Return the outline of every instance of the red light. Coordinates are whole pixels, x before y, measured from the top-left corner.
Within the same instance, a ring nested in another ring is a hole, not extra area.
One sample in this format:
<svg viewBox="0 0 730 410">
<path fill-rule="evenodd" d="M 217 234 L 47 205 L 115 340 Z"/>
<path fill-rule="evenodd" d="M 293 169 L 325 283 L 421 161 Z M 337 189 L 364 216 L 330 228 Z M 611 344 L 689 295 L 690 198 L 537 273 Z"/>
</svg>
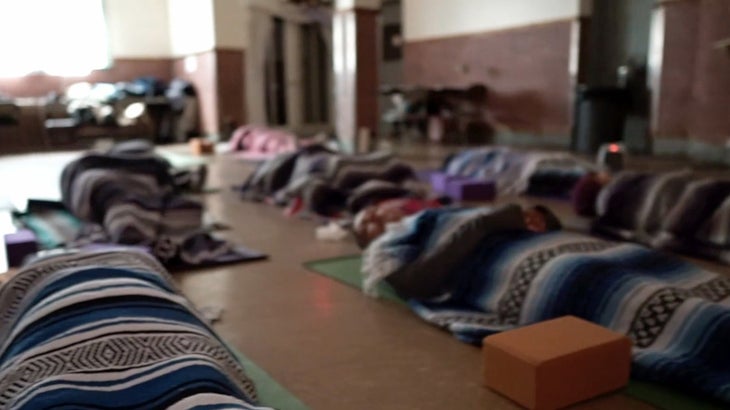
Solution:
<svg viewBox="0 0 730 410">
<path fill-rule="evenodd" d="M 616 153 L 620 151 L 620 148 L 618 144 L 610 144 L 608 148 L 609 152 L 614 153 Z"/>
</svg>

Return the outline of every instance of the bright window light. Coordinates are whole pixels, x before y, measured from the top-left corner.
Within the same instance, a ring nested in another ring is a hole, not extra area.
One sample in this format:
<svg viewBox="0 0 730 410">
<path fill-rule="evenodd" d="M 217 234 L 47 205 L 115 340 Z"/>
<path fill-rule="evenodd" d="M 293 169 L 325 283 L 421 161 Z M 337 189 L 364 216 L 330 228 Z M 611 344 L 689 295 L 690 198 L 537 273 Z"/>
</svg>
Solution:
<svg viewBox="0 0 730 410">
<path fill-rule="evenodd" d="M 107 32 L 102 0 L 0 0 L 0 65 L 0 76 L 7 77 L 21 76 L 38 72 L 63 76 L 81 76 L 89 74 L 93 70 L 108 67 L 110 60 Z"/>
<path fill-rule="evenodd" d="M 126 107 L 123 113 L 124 117 L 128 119 L 135 119 L 140 117 L 144 112 L 146 107 L 144 103 L 138 102 L 134 102 Z"/>
</svg>

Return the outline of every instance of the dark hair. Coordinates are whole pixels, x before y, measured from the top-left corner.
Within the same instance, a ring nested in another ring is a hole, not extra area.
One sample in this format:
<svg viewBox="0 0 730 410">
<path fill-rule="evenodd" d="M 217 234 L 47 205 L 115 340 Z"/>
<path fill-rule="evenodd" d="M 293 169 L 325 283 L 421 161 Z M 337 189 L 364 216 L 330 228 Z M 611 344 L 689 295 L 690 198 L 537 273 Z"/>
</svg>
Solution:
<svg viewBox="0 0 730 410">
<path fill-rule="evenodd" d="M 546 229 L 547 231 L 562 230 L 562 225 L 558 217 L 550 210 L 546 207 L 542 205 L 537 205 L 531 208 L 539 212 L 543 215 L 545 219 Z"/>
</svg>

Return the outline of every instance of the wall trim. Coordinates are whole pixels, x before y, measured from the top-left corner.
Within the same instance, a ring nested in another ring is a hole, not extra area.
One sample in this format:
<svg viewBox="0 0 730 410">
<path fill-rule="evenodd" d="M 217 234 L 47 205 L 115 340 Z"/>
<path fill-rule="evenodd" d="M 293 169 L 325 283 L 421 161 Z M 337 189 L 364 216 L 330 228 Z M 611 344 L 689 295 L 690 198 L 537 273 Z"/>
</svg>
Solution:
<svg viewBox="0 0 730 410">
<path fill-rule="evenodd" d="M 730 165 L 730 149 L 723 147 L 699 141 L 690 141 L 688 155 L 690 158 L 713 163 L 724 164 Z"/>
<path fill-rule="evenodd" d="M 569 149 L 570 145 L 570 137 L 566 135 L 552 135 L 548 134 L 540 135 L 523 132 L 501 130 L 496 133 L 494 142 L 499 145 L 506 145 L 525 146 L 551 148 L 562 149 Z"/>
<path fill-rule="evenodd" d="M 672 3 L 676 3 L 692 1 L 697 1 L 695 0 L 657 0 L 656 5 L 657 6 L 666 6 L 671 4 Z"/>
<path fill-rule="evenodd" d="M 720 146 L 701 141 L 678 138 L 654 138 L 653 143 L 653 155 L 667 157 L 682 157 L 706 163 L 730 165 L 730 146 Z M 501 130 L 495 134 L 494 145 L 509 145 L 525 147 L 560 149 L 570 150 L 570 137 L 566 135 L 554 135 L 548 134 L 540 135 L 524 132 Z"/>
<path fill-rule="evenodd" d="M 178 60 L 182 60 L 188 57 L 198 57 L 206 54 L 219 52 L 224 53 L 241 53 L 245 55 L 247 48 L 229 47 L 215 47 L 206 50 L 202 50 L 183 54 L 178 54 L 168 57 L 162 57 L 158 59 L 163 60 L 169 60 L 173 61 Z"/>
<path fill-rule="evenodd" d="M 689 143 L 687 139 L 683 138 L 653 138 L 653 153 L 657 155 L 670 156 L 683 156 L 687 154 L 689 150 Z"/>
<path fill-rule="evenodd" d="M 459 33 L 440 36 L 434 36 L 414 38 L 404 38 L 404 43 L 414 43 L 434 41 L 464 37 L 487 35 L 495 34 L 508 33 L 514 31 L 537 28 L 543 26 L 551 25 L 561 23 L 571 23 L 575 21 L 580 20 L 581 16 L 574 16 L 576 17 L 561 18 L 535 23 L 526 24 L 517 26 L 490 30 L 482 30 L 465 33 Z"/>
<path fill-rule="evenodd" d="M 723 146 L 695 140 L 682 138 L 673 138 L 653 138 L 654 154 L 661 156 L 678 156 L 709 163 L 730 165 L 730 146 Z"/>
</svg>

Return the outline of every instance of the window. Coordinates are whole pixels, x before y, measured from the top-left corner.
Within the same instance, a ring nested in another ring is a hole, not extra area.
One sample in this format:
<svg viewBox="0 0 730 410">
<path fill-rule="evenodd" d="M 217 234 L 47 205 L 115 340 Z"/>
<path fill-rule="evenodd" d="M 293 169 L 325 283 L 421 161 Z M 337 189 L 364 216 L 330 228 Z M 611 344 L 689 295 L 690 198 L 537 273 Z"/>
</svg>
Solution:
<svg viewBox="0 0 730 410">
<path fill-rule="evenodd" d="M 53 75 L 72 76 L 86 75 L 93 70 L 108 67 L 110 60 L 108 45 L 108 38 L 102 0 L 0 0 L 0 76 L 19 76 L 40 72 Z"/>
</svg>

